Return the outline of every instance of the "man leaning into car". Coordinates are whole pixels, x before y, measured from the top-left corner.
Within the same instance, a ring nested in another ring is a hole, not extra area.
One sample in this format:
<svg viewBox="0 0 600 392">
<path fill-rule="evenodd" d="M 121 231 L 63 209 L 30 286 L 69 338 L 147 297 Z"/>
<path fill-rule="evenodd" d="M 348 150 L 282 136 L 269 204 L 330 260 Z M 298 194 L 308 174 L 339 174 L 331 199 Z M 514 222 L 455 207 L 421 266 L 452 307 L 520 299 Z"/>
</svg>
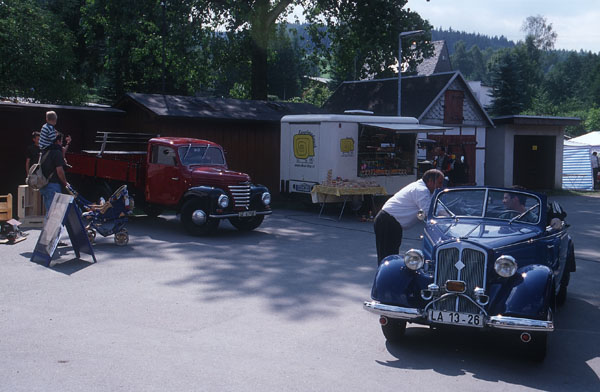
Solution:
<svg viewBox="0 0 600 392">
<path fill-rule="evenodd" d="M 402 231 L 414 225 L 418 220 L 417 215 L 420 210 L 427 213 L 433 192 L 437 189 L 443 187 L 444 175 L 440 170 L 432 169 L 425 172 L 422 178 L 406 186 L 399 191 L 387 201 L 377 215 L 374 222 L 374 228 L 376 239 L 378 266 L 386 256 L 398 254 L 402 239 Z"/>
</svg>

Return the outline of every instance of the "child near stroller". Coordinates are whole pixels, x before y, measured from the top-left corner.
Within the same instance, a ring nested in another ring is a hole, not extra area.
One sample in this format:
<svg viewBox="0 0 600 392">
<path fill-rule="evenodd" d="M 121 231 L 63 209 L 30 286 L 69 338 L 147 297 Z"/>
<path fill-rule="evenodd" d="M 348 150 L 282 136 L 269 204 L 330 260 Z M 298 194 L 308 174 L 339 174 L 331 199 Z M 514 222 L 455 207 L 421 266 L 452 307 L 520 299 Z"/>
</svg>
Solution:
<svg viewBox="0 0 600 392">
<path fill-rule="evenodd" d="M 122 246 L 127 245 L 129 240 L 129 236 L 125 226 L 128 220 L 128 216 L 132 214 L 133 208 L 133 200 L 129 197 L 126 185 L 123 185 L 114 192 L 108 201 L 97 204 L 93 204 L 72 189 L 69 190 L 74 194 L 76 203 L 82 212 L 90 244 L 94 242 L 97 232 L 106 237 L 114 233 L 114 240 L 117 245 Z"/>
</svg>

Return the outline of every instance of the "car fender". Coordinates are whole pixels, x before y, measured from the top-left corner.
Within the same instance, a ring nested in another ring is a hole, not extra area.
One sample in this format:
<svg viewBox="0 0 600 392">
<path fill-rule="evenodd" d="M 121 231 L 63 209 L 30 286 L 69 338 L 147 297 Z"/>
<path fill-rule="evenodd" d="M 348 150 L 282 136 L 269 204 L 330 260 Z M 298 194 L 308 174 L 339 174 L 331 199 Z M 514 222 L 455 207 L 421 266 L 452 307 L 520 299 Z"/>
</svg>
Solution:
<svg viewBox="0 0 600 392">
<path fill-rule="evenodd" d="M 404 261 L 404 257 L 399 255 L 392 255 L 383 259 L 376 274 L 372 289 L 371 295 L 372 299 L 385 304 L 408 307 L 420 307 L 424 306 L 424 302 L 420 296 L 420 291 L 433 281 L 432 277 L 423 273 L 422 271 L 414 271 L 406 267 Z"/>
<path fill-rule="evenodd" d="M 211 211 L 215 209 L 218 198 L 221 194 L 226 194 L 222 189 L 214 187 L 206 186 L 196 186 L 188 189 L 184 194 L 178 205 L 178 211 L 180 211 L 183 205 L 187 201 L 193 198 L 197 198 L 201 199 L 205 201 L 207 206 Z"/>
<path fill-rule="evenodd" d="M 518 269 L 514 276 L 503 282 L 494 284 L 490 294 L 495 293 L 490 299 L 489 313 L 493 315 L 500 314 L 507 316 L 522 317 L 536 319 L 546 319 L 548 308 L 552 308 L 553 302 L 552 283 L 553 285 L 553 274 L 551 269 L 544 265 L 534 264 L 536 265 L 528 265 Z"/>
</svg>

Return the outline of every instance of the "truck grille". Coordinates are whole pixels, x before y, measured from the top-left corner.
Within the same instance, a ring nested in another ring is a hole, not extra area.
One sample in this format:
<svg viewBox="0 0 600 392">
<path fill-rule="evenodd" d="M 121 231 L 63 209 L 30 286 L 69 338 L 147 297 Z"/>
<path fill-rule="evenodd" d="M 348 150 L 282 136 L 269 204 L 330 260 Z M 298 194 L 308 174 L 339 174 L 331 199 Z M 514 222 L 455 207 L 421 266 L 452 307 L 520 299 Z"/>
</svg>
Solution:
<svg viewBox="0 0 600 392">
<path fill-rule="evenodd" d="M 465 295 L 473 296 L 473 292 L 476 287 L 485 288 L 486 254 L 480 250 L 460 244 L 461 245 L 440 249 L 437 254 L 435 282 L 441 288 L 445 286 L 447 280 L 460 280 L 466 283 Z M 435 309 L 449 311 L 455 311 L 469 313 L 478 313 L 481 311 L 472 302 L 460 297 L 452 297 L 437 302 L 433 305 Z"/>
<path fill-rule="evenodd" d="M 232 196 L 234 208 L 244 208 L 248 209 L 250 205 L 250 187 L 249 183 L 244 185 L 232 185 L 228 186 L 230 192 Z"/>
</svg>

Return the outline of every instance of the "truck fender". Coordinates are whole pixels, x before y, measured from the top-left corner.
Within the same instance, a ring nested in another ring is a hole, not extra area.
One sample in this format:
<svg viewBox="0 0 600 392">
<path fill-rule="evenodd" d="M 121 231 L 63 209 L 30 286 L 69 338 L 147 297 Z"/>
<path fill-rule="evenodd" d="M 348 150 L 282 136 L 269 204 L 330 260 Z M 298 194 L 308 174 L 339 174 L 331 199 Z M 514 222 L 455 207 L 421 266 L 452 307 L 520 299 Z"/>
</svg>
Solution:
<svg viewBox="0 0 600 392">
<path fill-rule="evenodd" d="M 377 271 L 374 281 L 371 293 L 372 299 L 386 304 L 408 307 L 417 307 L 423 304 L 420 294 L 421 289 L 426 288 L 428 284 L 433 282 L 431 277 L 424 274 L 420 271 L 414 271 L 406 267 L 404 261 L 404 257 L 400 255 L 391 255 L 383 259 Z"/>
<path fill-rule="evenodd" d="M 211 209 L 215 206 L 219 196 L 226 193 L 221 189 L 215 187 L 205 186 L 197 186 L 190 188 L 185 192 L 178 205 L 178 211 L 181 211 L 182 206 L 188 200 L 192 198 L 198 198 L 204 200 L 207 204 L 207 208 Z"/>
<path fill-rule="evenodd" d="M 528 265 L 518 269 L 514 276 L 509 279 L 497 293 L 491 302 L 490 310 L 490 314 L 502 314 L 506 316 L 522 317 L 534 319 L 546 319 L 548 310 L 553 308 L 553 274 L 551 269 L 544 265 Z"/>
</svg>

